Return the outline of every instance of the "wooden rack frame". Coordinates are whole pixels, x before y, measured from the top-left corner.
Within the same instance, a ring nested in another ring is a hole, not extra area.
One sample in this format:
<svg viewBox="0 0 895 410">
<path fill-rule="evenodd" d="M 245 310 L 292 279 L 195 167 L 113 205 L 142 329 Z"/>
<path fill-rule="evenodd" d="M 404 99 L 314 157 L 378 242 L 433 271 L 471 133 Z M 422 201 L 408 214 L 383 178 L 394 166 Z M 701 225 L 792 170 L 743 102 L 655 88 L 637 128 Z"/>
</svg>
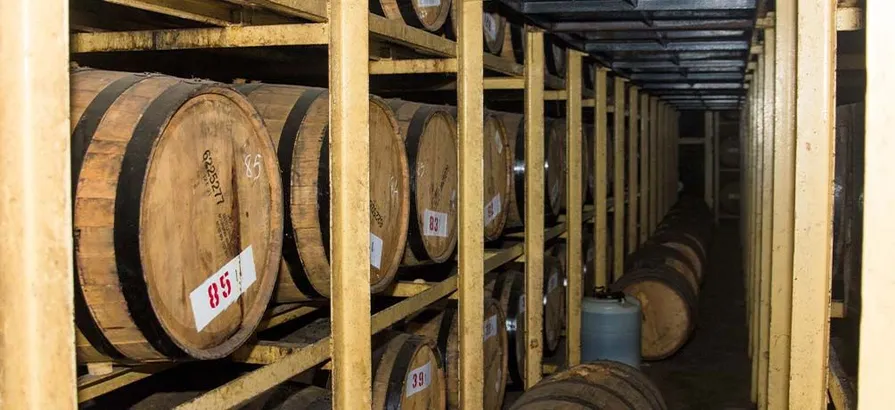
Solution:
<svg viewBox="0 0 895 410">
<path fill-rule="evenodd" d="M 171 367 L 171 363 L 115 368 L 110 375 L 75 377 L 72 289 L 72 245 L 70 209 L 68 71 L 69 53 L 273 46 L 328 45 L 329 69 L 332 182 L 332 335 L 305 347 L 276 341 L 254 341 L 236 351 L 232 360 L 265 365 L 180 406 L 184 409 L 233 408 L 308 369 L 331 359 L 335 407 L 341 409 L 369 408 L 371 401 L 371 336 L 444 297 L 458 298 L 462 323 L 482 323 L 483 284 L 486 274 L 516 259 L 526 263 L 526 327 L 540 330 L 544 242 L 564 235 L 569 244 L 567 366 L 580 362 L 583 223 L 594 222 L 597 285 L 605 285 L 622 273 L 622 258 L 650 233 L 676 196 L 676 162 L 677 114 L 673 108 L 633 86 L 627 92 L 624 78 L 614 76 L 615 106 L 607 107 L 609 70 L 596 66 L 596 90 L 585 90 L 581 84 L 583 52 L 569 50 L 566 80 L 544 74 L 543 32 L 527 27 L 526 63 L 522 65 L 482 52 L 482 2 L 461 2 L 458 43 L 369 13 L 367 0 L 330 0 L 329 16 L 323 2 L 287 0 L 252 1 L 254 5 L 311 22 L 256 26 L 234 24 L 226 18 L 214 18 L 190 8 L 212 0 L 179 3 L 151 0 L 115 0 L 119 4 L 193 20 L 220 27 L 75 34 L 68 38 L 68 0 L 4 1 L 0 30 L 9 64 L 0 65 L 0 78 L 7 86 L 0 109 L 0 127 L 6 147 L 0 154 L 11 170 L 0 176 L 0 186 L 18 200 L 2 205 L 0 215 L 8 231 L 22 233 L 6 236 L 0 250 L 8 267 L 0 278 L 3 293 L 0 323 L 17 331 L 0 338 L 0 396 L 13 408 L 67 408 Z M 459 271 L 442 282 L 423 284 L 398 282 L 386 293 L 406 299 L 371 316 L 368 283 L 367 209 L 369 144 L 367 134 L 369 75 L 399 73 L 457 73 L 459 142 Z M 581 151 L 568 150 L 568 213 L 557 226 L 544 227 L 544 168 L 532 166 L 526 174 L 526 228 L 524 242 L 501 249 L 485 249 L 482 237 L 482 162 L 482 128 L 484 89 L 524 89 L 527 162 L 543 162 L 544 102 L 546 98 L 567 100 L 568 145 L 583 146 L 582 107 L 594 107 L 596 200 L 593 208 L 583 206 Z M 482 401 L 482 327 L 467 326 L 461 331 L 460 386 L 462 408 L 479 408 Z M 541 333 L 530 332 L 526 352 L 525 387 L 533 386 L 543 375 Z M 411 48 L 421 55 L 416 59 L 370 61 L 369 38 Z M 314 312 L 314 308 L 292 305 L 275 308 L 259 327 L 260 331 Z M 610 111 L 615 115 L 613 207 L 607 207 L 607 133 Z M 628 175 L 625 179 L 625 113 L 631 125 Z M 613 271 L 606 265 L 605 250 L 610 242 L 615 250 Z M 614 213 L 614 238 L 607 237 L 607 213 Z M 626 202 L 625 183 L 632 185 Z M 23 242 L 10 243 L 12 235 Z M 629 234 L 625 235 L 626 212 Z"/>
<path fill-rule="evenodd" d="M 893 202 L 888 180 L 893 171 L 893 145 L 886 136 L 895 123 L 886 113 L 885 104 L 895 85 L 889 70 L 893 59 L 886 41 L 895 33 L 890 23 L 895 14 L 895 6 L 886 1 L 867 0 L 867 13 L 854 7 L 855 2 L 802 0 L 777 3 L 776 11 L 762 19 L 763 42 L 754 44 L 752 53 L 758 56 L 749 81 L 743 140 L 743 205 L 742 209 L 745 280 L 751 356 L 753 360 L 752 396 L 760 409 L 826 409 L 829 395 L 837 409 L 850 408 L 842 393 L 842 385 L 830 360 L 829 329 L 830 317 L 842 317 L 842 303 L 830 300 L 834 158 L 836 89 L 836 32 L 863 28 L 862 14 L 867 16 L 867 64 L 864 223 L 861 332 L 858 395 L 860 408 L 885 408 L 895 397 L 889 381 L 895 307 L 890 296 L 895 287 L 887 254 L 895 226 L 890 215 Z"/>
</svg>

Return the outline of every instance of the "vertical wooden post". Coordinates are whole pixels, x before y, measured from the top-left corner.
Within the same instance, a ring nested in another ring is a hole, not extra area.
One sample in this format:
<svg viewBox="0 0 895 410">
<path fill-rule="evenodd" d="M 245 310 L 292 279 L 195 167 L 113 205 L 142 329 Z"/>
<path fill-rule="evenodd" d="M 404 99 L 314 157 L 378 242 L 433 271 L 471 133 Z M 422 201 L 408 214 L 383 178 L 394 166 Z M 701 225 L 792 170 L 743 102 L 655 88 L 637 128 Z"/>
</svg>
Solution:
<svg viewBox="0 0 895 410">
<path fill-rule="evenodd" d="M 790 408 L 809 409 L 825 408 L 826 403 L 831 271 L 833 153 L 834 149 L 835 62 L 836 31 L 835 26 L 836 0 L 798 0 L 796 115 L 796 170 L 795 203 L 792 314 Z M 865 216 L 866 221 L 875 222 L 872 218 Z"/>
<path fill-rule="evenodd" d="M 639 126 L 640 128 L 638 142 L 640 148 L 639 169 L 639 184 L 640 188 L 639 211 L 639 239 L 638 244 L 644 243 L 648 237 L 649 229 L 649 175 L 650 162 L 649 143 L 649 133 L 650 99 L 648 94 L 642 92 L 640 101 L 640 105 L 642 112 L 640 116 Z"/>
<path fill-rule="evenodd" d="M 751 341 L 752 373 L 751 396 L 754 403 L 758 403 L 759 384 L 760 316 L 761 261 L 762 203 L 762 177 L 763 162 L 762 150 L 764 142 L 764 98 L 765 71 L 764 54 L 759 54 L 757 63 L 755 92 L 753 96 L 756 109 L 753 115 L 755 126 L 753 133 L 754 142 L 753 147 L 753 162 L 750 187 L 753 193 L 751 206 L 753 218 L 750 233 L 750 239 L 752 250 L 750 263 L 751 267 L 752 290 L 751 307 Z"/>
<path fill-rule="evenodd" d="M 748 346 L 747 351 L 750 358 L 752 353 L 752 329 L 751 325 L 752 305 L 752 277 L 751 264 L 752 244 L 751 240 L 752 218 L 751 210 L 752 200 L 751 179 L 753 164 L 752 150 L 754 143 L 754 131 L 755 91 L 756 85 L 754 71 L 753 80 L 747 84 L 748 88 L 747 108 L 744 118 L 745 127 L 742 142 L 743 152 L 742 156 L 743 160 L 742 171 L 740 176 L 741 206 L 741 239 L 744 249 L 743 257 L 744 283 L 746 301 L 746 321 L 748 329 Z"/>
<path fill-rule="evenodd" d="M 770 311 L 768 397 L 768 409 L 782 409 L 788 406 L 790 355 L 790 336 L 792 303 L 793 223 L 795 111 L 796 59 L 796 7 L 793 1 L 778 3 L 775 12 L 776 43 L 775 64 L 774 134 L 773 198 Z"/>
<path fill-rule="evenodd" d="M 0 102 L 0 134 L 3 144 L 0 156 L 3 166 L 0 176 L 0 219 L 4 231 L 0 241 L 3 269 L 0 275 L 0 385 L 0 406 L 12 409 L 63 409 L 76 407 L 74 337 L 71 193 L 68 52 L 68 1 L 49 1 L 9 0 L 0 3 L 0 48 L 4 60 L 0 67 L 0 84 L 4 89 Z"/>
<path fill-rule="evenodd" d="M 704 115 L 704 198 L 706 203 L 710 208 L 715 209 L 714 175 L 714 151 L 716 148 L 714 145 L 715 138 L 714 127 L 715 116 L 716 112 L 712 111 L 707 111 Z"/>
<path fill-rule="evenodd" d="M 466 1 L 459 4 L 458 25 L 459 31 L 457 47 L 458 60 L 457 87 L 458 115 L 458 163 L 459 167 L 458 220 L 459 321 L 468 325 L 463 327 L 459 337 L 460 359 L 460 402 L 462 408 L 474 408 L 482 406 L 484 377 L 483 363 L 484 285 L 484 267 L 482 263 L 484 256 L 483 219 L 483 141 L 482 137 L 484 116 L 482 12 L 482 2 Z M 530 236 L 534 231 L 543 232 L 542 225 L 528 224 Z M 533 254 L 526 253 L 527 257 L 531 259 Z M 537 203 L 544 203 L 540 196 Z"/>
<path fill-rule="evenodd" d="M 639 231 L 637 225 L 639 213 L 638 203 L 639 187 L 638 181 L 639 175 L 638 145 L 639 139 L 639 88 L 631 85 L 629 93 L 628 139 L 628 173 L 627 177 L 628 183 L 627 232 L 627 246 L 628 252 L 632 252 L 637 248 Z"/>
<path fill-rule="evenodd" d="M 331 305 L 334 408 L 369 408 L 371 404 L 371 329 L 369 279 L 370 254 L 369 173 L 369 76 L 368 71 L 369 41 L 367 0 L 337 0 L 330 3 L 330 29 L 330 115 L 331 207 L 332 211 L 331 232 L 332 268 Z"/>
<path fill-rule="evenodd" d="M 658 97 L 652 97 L 650 105 L 650 178 L 650 183 L 649 202 L 650 206 L 649 229 L 651 235 L 655 230 L 659 221 L 659 196 L 660 192 L 659 187 L 660 169 L 659 134 L 660 123 L 659 120 L 659 101 Z"/>
<path fill-rule="evenodd" d="M 613 141 L 614 153 L 614 174 L 613 235 L 612 247 L 614 255 L 613 260 L 612 275 L 613 281 L 623 274 L 625 250 L 624 232 L 625 204 L 625 160 L 624 156 L 625 148 L 625 86 L 624 79 L 619 76 L 614 76 L 614 137 Z"/>
<path fill-rule="evenodd" d="M 525 319 L 526 329 L 542 329 L 542 318 L 544 235 L 544 168 L 538 164 L 544 164 L 544 57 L 543 32 L 527 26 L 526 33 L 525 75 L 525 164 L 534 164 L 527 167 L 525 175 L 525 224 L 526 228 L 525 233 Z M 528 389 L 540 380 L 542 373 L 542 331 L 526 332 L 527 338 L 525 357 L 525 388 Z"/>
<path fill-rule="evenodd" d="M 761 253 L 760 263 L 759 316 L 758 387 L 759 409 L 767 408 L 767 382 L 769 361 L 769 334 L 771 258 L 772 216 L 773 192 L 774 120 L 775 52 L 775 34 L 773 28 L 766 28 L 765 33 L 763 79 L 763 118 L 762 153 L 761 182 L 762 190 L 762 219 L 760 235 Z"/>
<path fill-rule="evenodd" d="M 607 161 L 608 137 L 608 115 L 607 102 L 608 96 L 607 69 L 600 67 L 595 67 L 595 98 L 594 119 L 595 135 L 593 156 L 595 168 L 595 183 L 594 204 L 595 210 L 594 229 L 596 240 L 594 241 L 595 251 L 594 272 L 595 278 L 594 282 L 596 287 L 606 287 L 609 283 L 607 260 L 607 245 L 609 241 L 607 225 L 607 209 L 608 165 Z"/>
<path fill-rule="evenodd" d="M 884 0 L 867 0 L 867 79 L 866 112 L 864 229 L 862 275 L 862 311 L 861 315 L 858 399 L 859 409 L 874 409 L 890 407 L 895 399 L 895 390 L 891 385 L 892 364 L 895 360 L 892 350 L 892 342 L 895 331 L 895 300 L 891 297 L 895 291 L 890 260 L 891 248 L 891 239 L 895 233 L 895 219 L 891 214 L 895 201 L 895 195 L 891 188 L 891 177 L 895 172 L 895 165 L 892 160 L 895 149 L 895 145 L 890 136 L 895 123 L 889 108 L 892 93 L 895 89 L 895 79 L 890 71 L 893 64 L 891 41 L 895 32 L 892 23 L 895 12 L 895 4 Z"/>
<path fill-rule="evenodd" d="M 581 148 L 582 142 L 582 53 L 571 49 L 568 52 L 566 80 L 567 96 L 566 115 L 568 138 L 566 154 L 568 166 L 567 185 L 568 189 L 567 214 L 568 222 L 567 243 L 567 328 L 566 337 L 568 366 L 579 365 L 581 358 L 581 340 L 580 336 L 581 320 L 582 274 L 582 237 L 583 217 L 582 213 L 583 201 L 583 173 Z"/>
</svg>

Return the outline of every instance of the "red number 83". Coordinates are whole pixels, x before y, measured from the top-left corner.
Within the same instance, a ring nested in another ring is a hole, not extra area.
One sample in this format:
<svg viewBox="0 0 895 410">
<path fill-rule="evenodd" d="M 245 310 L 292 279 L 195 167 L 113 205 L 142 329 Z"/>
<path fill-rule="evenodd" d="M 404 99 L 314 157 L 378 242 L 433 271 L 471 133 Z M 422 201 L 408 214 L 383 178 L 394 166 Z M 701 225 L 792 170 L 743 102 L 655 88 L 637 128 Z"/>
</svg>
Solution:
<svg viewBox="0 0 895 410">
<path fill-rule="evenodd" d="M 430 216 L 429 221 L 429 230 L 435 232 L 439 231 L 438 230 L 438 218 L 433 217 L 435 216 Z"/>
<path fill-rule="evenodd" d="M 219 297 L 218 283 L 212 283 L 207 290 L 209 298 L 209 305 L 213 309 L 220 305 L 221 296 L 224 298 L 228 298 L 232 292 L 231 284 L 228 277 L 230 272 L 225 272 L 219 279 L 220 286 L 223 294 Z"/>
</svg>

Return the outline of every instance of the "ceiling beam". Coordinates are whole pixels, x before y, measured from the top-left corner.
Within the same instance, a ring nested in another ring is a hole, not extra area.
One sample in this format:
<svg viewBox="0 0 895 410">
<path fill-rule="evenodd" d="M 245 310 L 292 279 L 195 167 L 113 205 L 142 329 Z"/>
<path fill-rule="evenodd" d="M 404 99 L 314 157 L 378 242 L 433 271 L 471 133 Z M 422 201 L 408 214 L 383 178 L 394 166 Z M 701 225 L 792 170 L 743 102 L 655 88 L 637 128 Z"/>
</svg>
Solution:
<svg viewBox="0 0 895 410">
<path fill-rule="evenodd" d="M 644 90 L 740 90 L 744 89 L 742 82 L 696 82 L 692 83 L 680 82 L 667 82 L 663 83 L 645 83 L 642 88 Z"/>
<path fill-rule="evenodd" d="M 666 81 L 722 81 L 726 80 L 731 81 L 741 81 L 745 78 L 742 72 L 703 73 L 682 73 L 633 73 L 628 77 L 633 81 L 645 82 Z"/>
<path fill-rule="evenodd" d="M 754 23 L 752 19 L 729 19 L 695 20 L 680 19 L 682 20 L 658 20 L 647 22 L 638 20 L 624 21 L 565 22 L 553 23 L 550 27 L 551 31 L 562 32 L 575 31 L 579 32 L 598 31 L 651 31 L 674 30 L 743 30 L 750 29 Z"/>
<path fill-rule="evenodd" d="M 750 10 L 756 7 L 755 0 L 640 0 L 634 4 L 625 2 L 606 0 L 586 0 L 582 1 L 523 1 L 522 11 L 527 14 L 550 14 L 559 12 L 566 13 L 629 11 L 649 12 L 660 11 L 689 11 L 712 10 Z"/>
<path fill-rule="evenodd" d="M 745 67 L 745 61 L 738 59 L 719 59 L 717 60 L 700 60 L 660 61 L 630 61 L 626 60 L 620 61 L 615 61 L 611 63 L 612 69 L 639 69 L 662 68 L 734 68 L 732 67 L 740 68 Z"/>
<path fill-rule="evenodd" d="M 671 41 L 678 40 L 701 39 L 715 39 L 729 37 L 745 37 L 746 30 L 681 30 L 679 31 L 671 31 L 658 33 L 665 39 Z M 651 40 L 656 38 L 656 33 L 645 31 L 611 31 L 607 32 L 593 32 L 585 33 L 585 38 L 588 42 L 607 41 Z"/>
<path fill-rule="evenodd" d="M 606 43 L 586 43 L 585 50 L 589 52 L 608 52 L 631 51 L 643 52 L 692 51 L 739 51 L 748 50 L 750 44 L 745 41 L 681 41 L 669 42 L 663 44 L 654 41 L 650 42 L 628 42 Z"/>
</svg>

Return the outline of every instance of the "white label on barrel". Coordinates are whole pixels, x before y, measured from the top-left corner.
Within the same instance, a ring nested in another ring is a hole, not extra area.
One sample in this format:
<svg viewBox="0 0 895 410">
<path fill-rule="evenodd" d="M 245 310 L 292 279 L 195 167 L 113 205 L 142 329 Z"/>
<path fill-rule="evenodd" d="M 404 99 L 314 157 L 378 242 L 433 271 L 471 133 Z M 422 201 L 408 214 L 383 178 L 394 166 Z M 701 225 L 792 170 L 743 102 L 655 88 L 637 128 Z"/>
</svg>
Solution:
<svg viewBox="0 0 895 410">
<path fill-rule="evenodd" d="M 497 147 L 498 151 L 498 153 L 502 153 L 503 147 L 502 140 L 501 140 L 499 131 L 495 130 L 494 137 L 495 143 Z"/>
<path fill-rule="evenodd" d="M 448 215 L 445 213 L 433 211 L 426 209 L 423 216 L 423 235 L 427 236 L 448 237 Z"/>
<path fill-rule="evenodd" d="M 551 292 L 557 287 L 558 283 L 558 274 L 555 273 L 549 278 L 548 283 L 548 288 L 547 292 L 549 293 Z"/>
<path fill-rule="evenodd" d="M 519 313 L 524 312 L 525 310 L 525 295 L 523 294 L 524 295 L 520 295 L 518 303 L 519 309 Z M 517 321 L 519 320 L 520 316 L 517 316 Z"/>
<path fill-rule="evenodd" d="M 413 369 L 408 375 L 405 383 L 406 397 L 409 397 L 418 392 L 425 390 L 431 383 L 431 362 L 427 362 L 426 364 L 420 367 Z"/>
<path fill-rule="evenodd" d="M 250 245 L 238 255 L 223 266 L 190 293 L 190 301 L 194 316 L 197 331 L 202 331 L 212 320 L 223 312 L 237 300 L 256 280 L 256 273 L 252 249 Z"/>
<path fill-rule="evenodd" d="M 418 0 L 417 4 L 418 4 L 419 7 L 436 7 L 440 5 L 441 4 L 441 0 Z"/>
<path fill-rule="evenodd" d="M 497 335 L 497 315 L 492 315 L 486 320 L 484 324 L 483 335 L 483 340 L 487 340 L 492 337 Z"/>
<path fill-rule="evenodd" d="M 382 255 L 383 242 L 381 238 L 370 232 L 370 262 L 372 266 L 378 269 L 380 268 Z"/>
<path fill-rule="evenodd" d="M 497 22 L 493 15 L 489 13 L 483 13 L 483 27 L 488 39 L 492 41 L 496 40 L 498 31 Z"/>
<path fill-rule="evenodd" d="M 497 218 L 501 211 L 501 205 L 500 194 L 496 194 L 486 206 L 484 211 L 485 225 L 490 224 L 493 220 Z"/>
</svg>

